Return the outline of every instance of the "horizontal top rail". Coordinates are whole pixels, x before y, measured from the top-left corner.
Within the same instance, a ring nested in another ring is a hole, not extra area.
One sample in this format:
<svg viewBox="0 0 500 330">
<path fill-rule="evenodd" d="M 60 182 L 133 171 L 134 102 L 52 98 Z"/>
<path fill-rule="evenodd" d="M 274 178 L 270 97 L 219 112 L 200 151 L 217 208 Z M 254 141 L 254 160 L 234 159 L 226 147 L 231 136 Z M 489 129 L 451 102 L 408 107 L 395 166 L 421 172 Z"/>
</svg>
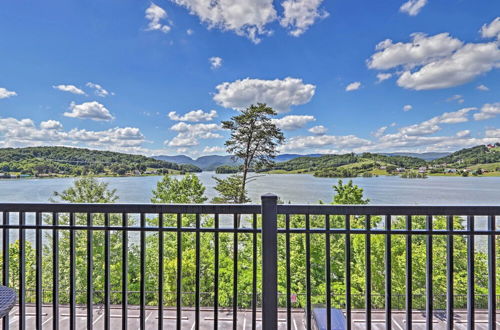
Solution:
<svg viewBox="0 0 500 330">
<path fill-rule="evenodd" d="M 0 203 L 0 211 L 7 212 L 47 212 L 70 213 L 153 213 L 208 214 L 261 214 L 261 205 L 257 204 L 139 204 L 117 203 L 111 204 L 59 203 Z M 500 215 L 500 206 L 454 206 L 414 205 L 319 205 L 309 204 L 305 205 L 293 204 L 278 204 L 277 209 L 277 214 L 298 214 L 363 215 L 367 214 L 374 215 L 460 215 Z"/>
</svg>

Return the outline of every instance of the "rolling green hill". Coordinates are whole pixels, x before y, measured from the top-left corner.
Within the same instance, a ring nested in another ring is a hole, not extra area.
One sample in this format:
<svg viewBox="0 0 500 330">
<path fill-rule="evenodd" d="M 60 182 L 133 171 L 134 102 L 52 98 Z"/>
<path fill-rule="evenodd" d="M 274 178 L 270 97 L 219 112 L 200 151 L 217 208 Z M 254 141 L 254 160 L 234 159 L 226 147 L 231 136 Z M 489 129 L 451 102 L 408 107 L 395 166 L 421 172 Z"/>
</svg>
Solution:
<svg viewBox="0 0 500 330">
<path fill-rule="evenodd" d="M 0 149 L 0 172 L 33 175 L 82 175 L 86 174 L 105 175 L 124 175 L 128 173 L 137 174 L 152 173 L 183 172 L 198 172 L 202 170 L 193 165 L 180 165 L 175 163 L 163 161 L 140 155 L 134 155 L 116 152 L 92 150 L 88 149 L 64 147 L 29 147 L 27 148 L 6 148 Z"/>
<path fill-rule="evenodd" d="M 482 145 L 469 148 L 463 149 L 453 153 L 445 157 L 439 158 L 431 162 L 434 164 L 446 164 L 455 166 L 461 168 L 467 167 L 472 165 L 483 164 L 488 164 L 493 163 L 500 162 L 500 146 L 497 145 L 496 147 L 492 148 Z"/>
</svg>

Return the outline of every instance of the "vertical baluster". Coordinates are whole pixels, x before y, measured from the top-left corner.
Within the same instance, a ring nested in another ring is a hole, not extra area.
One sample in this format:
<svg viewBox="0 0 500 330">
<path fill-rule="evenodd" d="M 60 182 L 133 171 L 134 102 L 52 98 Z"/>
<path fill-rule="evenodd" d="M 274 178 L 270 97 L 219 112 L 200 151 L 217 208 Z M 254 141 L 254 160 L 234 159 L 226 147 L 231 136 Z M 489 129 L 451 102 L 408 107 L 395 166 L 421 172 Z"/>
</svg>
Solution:
<svg viewBox="0 0 500 330">
<path fill-rule="evenodd" d="M 87 329 L 93 329 L 93 230 L 91 229 L 93 220 L 93 217 L 91 213 L 87 213 L 87 227 L 88 225 L 87 232 Z"/>
<path fill-rule="evenodd" d="M 365 282 L 365 298 L 366 320 L 366 328 L 367 330 L 371 329 L 372 318 L 371 309 L 371 291 L 372 287 L 371 282 L 372 284 L 371 277 L 371 233 L 370 235 L 371 227 L 371 215 L 365 215 L 365 227 L 366 231 L 365 238 L 365 261 L 366 265 Z"/>
<path fill-rule="evenodd" d="M 325 226 L 326 230 L 325 239 L 325 249 L 326 249 L 325 253 L 326 271 L 325 269 L 326 275 L 326 303 L 327 309 L 326 307 L 327 317 L 327 329 L 331 329 L 331 266 L 330 243 L 330 219 L 329 215 L 325 215 Z"/>
<path fill-rule="evenodd" d="M 386 329 L 391 329 L 392 325 L 392 253 L 391 228 L 392 222 L 391 215 L 386 215 L 385 220 L 385 228 L 387 232 L 385 239 L 385 315 Z"/>
<path fill-rule="evenodd" d="M 41 212 L 36 212 L 36 220 L 35 218 L 36 226 L 36 268 L 36 279 L 36 314 L 35 319 L 36 329 L 41 330 L 42 328 L 42 322 L 43 318 L 42 314 L 43 294 L 42 285 L 43 287 L 42 276 L 42 247 L 43 249 L 42 240 L 42 216 Z"/>
<path fill-rule="evenodd" d="M 234 253 L 233 258 L 233 329 L 235 330 L 237 329 L 238 313 L 238 309 L 237 311 L 238 305 L 238 231 L 239 215 L 235 214 L 234 213 L 233 220 L 234 233 L 233 238 Z"/>
<path fill-rule="evenodd" d="M 145 291 L 145 284 L 146 284 L 145 280 L 146 244 L 146 230 L 145 232 L 146 223 L 145 214 L 141 212 L 140 217 L 140 313 L 139 317 L 140 329 L 143 330 L 145 329 L 145 306 L 146 302 Z"/>
<path fill-rule="evenodd" d="M 215 214 L 214 217 L 215 217 L 214 222 L 215 220 L 214 226 L 215 230 L 214 235 L 214 329 L 218 329 L 218 322 L 219 290 L 219 230 L 219 214 Z"/>
<path fill-rule="evenodd" d="M 454 313 L 453 309 L 454 307 L 453 298 L 454 300 L 453 291 L 453 237 L 452 233 L 453 229 L 453 216 L 449 215 L 447 217 L 447 232 L 448 230 L 447 239 L 447 292 L 447 329 L 452 330 L 453 328 L 453 317 Z"/>
<path fill-rule="evenodd" d="M 122 213 L 122 224 L 123 228 L 122 237 L 122 329 L 127 330 L 128 324 L 128 233 L 127 229 L 128 225 L 128 216 L 126 213 Z"/>
<path fill-rule="evenodd" d="M 177 214 L 177 283 L 176 292 L 177 304 L 176 308 L 177 330 L 181 330 L 182 324 L 182 230 L 181 232 L 182 224 L 182 218 L 181 214 Z"/>
<path fill-rule="evenodd" d="M 110 294 L 110 224 L 109 213 L 105 213 L 104 224 L 105 229 L 104 230 L 104 292 L 104 326 L 105 330 L 110 330 L 110 299 L 111 301 Z"/>
<path fill-rule="evenodd" d="M 10 240 L 9 233 L 9 229 L 4 227 L 2 232 L 3 236 L 3 245 L 2 247 L 3 251 L 2 269 L 3 281 L 3 285 L 9 287 L 9 259 L 10 261 L 9 250 Z M 9 212 L 3 212 L 3 225 L 8 227 L 10 220 L 10 216 Z M 9 329 L 9 315 L 6 315 L 2 320 L 2 329 Z"/>
<path fill-rule="evenodd" d="M 70 257 L 70 295 L 69 299 L 70 305 L 70 321 L 69 319 L 70 326 L 70 330 L 76 330 L 76 280 L 75 276 L 76 270 L 76 254 L 75 249 L 76 251 L 75 240 L 75 232 L 74 228 L 75 224 L 75 214 L 70 212 L 69 219 L 69 223 L 71 228 L 69 233 Z"/>
<path fill-rule="evenodd" d="M 407 232 L 406 239 L 406 319 L 407 329 L 412 329 L 412 308 L 413 310 L 412 303 L 413 299 L 412 284 L 412 237 L 411 233 L 412 227 L 412 220 L 411 216 L 406 215 L 406 228 Z"/>
<path fill-rule="evenodd" d="M 256 326 L 257 300 L 257 262 L 258 258 L 257 253 L 258 255 L 257 242 L 257 215 L 253 213 L 253 230 L 254 228 L 253 235 L 253 264 L 252 268 L 253 272 L 252 277 L 252 330 L 256 330 Z"/>
<path fill-rule="evenodd" d="M 20 226 L 19 237 L 19 294 L 18 298 L 19 308 L 19 329 L 24 330 L 26 327 L 26 298 L 25 275 L 26 267 L 25 252 L 26 254 L 25 245 L 25 228 L 24 230 L 25 222 L 25 213 L 20 211 L 19 216 L 19 222 Z"/>
<path fill-rule="evenodd" d="M 488 231 L 490 232 L 488 238 L 488 304 L 488 317 L 489 329 L 496 329 L 496 263 L 496 252 L 495 241 L 496 237 L 494 234 L 496 230 L 496 225 L 495 216 L 490 215 L 488 218 Z"/>
<path fill-rule="evenodd" d="M 346 305 L 346 320 L 347 330 L 351 329 L 352 318 L 351 307 L 351 236 L 350 232 L 351 228 L 350 221 L 350 215 L 346 213 L 345 218 L 345 227 L 346 231 L 345 240 L 345 283 Z"/>
<path fill-rule="evenodd" d="M 53 213 L 53 225 L 55 226 L 53 230 L 53 248 L 52 246 L 53 254 L 53 315 L 53 329 L 55 330 L 59 329 L 59 229 L 57 228 L 59 224 L 59 213 Z"/>
<path fill-rule="evenodd" d="M 163 261 L 164 255 L 164 237 L 163 226 L 164 226 L 163 222 L 164 218 L 162 212 L 159 215 L 159 229 L 158 236 L 159 234 L 158 244 L 159 248 L 158 252 L 159 258 L 159 270 L 158 274 L 159 278 L 158 285 L 158 327 L 160 330 L 163 329 L 163 301 L 164 281 L 163 277 L 164 277 L 163 271 L 164 265 Z"/>
<path fill-rule="evenodd" d="M 286 271 L 287 303 L 287 329 L 290 330 L 292 329 L 292 324 L 291 307 L 292 309 L 291 302 L 291 265 L 290 258 L 291 260 L 290 251 L 290 215 L 286 213 L 286 238 L 285 236 L 286 242 L 285 241 L 286 247 Z"/>
<path fill-rule="evenodd" d="M 196 229 L 195 236 L 195 268 L 196 266 L 195 273 L 195 329 L 199 329 L 200 325 L 200 214 L 195 214 L 195 225 Z"/>
<path fill-rule="evenodd" d="M 432 330 L 433 326 L 433 285 L 432 281 L 433 271 L 433 260 L 432 255 L 433 253 L 432 216 L 426 216 L 426 230 L 429 231 L 426 238 L 426 330 Z"/>
<path fill-rule="evenodd" d="M 474 316 L 475 311 L 474 304 L 474 257 L 475 256 L 474 249 L 474 232 L 475 228 L 474 223 L 474 216 L 467 216 L 467 230 L 471 232 L 468 236 L 467 245 L 467 284 L 468 288 L 467 293 L 467 321 L 469 330 L 474 330 Z"/>
<path fill-rule="evenodd" d="M 305 240 L 306 262 L 306 318 L 307 316 L 306 323 L 306 328 L 309 330 L 312 328 L 312 318 L 311 311 L 312 313 L 311 298 L 311 272 L 310 249 L 310 218 L 309 214 L 305 214 L 305 227 L 306 231 L 305 235 Z"/>
</svg>

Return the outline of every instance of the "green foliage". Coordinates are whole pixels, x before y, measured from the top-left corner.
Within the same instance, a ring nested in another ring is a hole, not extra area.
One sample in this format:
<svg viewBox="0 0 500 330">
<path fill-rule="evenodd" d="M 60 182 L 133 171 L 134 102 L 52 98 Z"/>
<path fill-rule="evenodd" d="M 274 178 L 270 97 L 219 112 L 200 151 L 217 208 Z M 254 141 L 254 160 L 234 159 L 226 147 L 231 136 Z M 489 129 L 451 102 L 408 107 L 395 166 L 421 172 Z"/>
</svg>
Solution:
<svg viewBox="0 0 500 330">
<path fill-rule="evenodd" d="M 243 204 L 247 200 L 246 193 L 246 185 L 248 181 L 248 173 L 251 168 L 258 169 L 271 166 L 273 159 L 277 156 L 278 152 L 277 147 L 284 142 L 285 138 L 281 131 L 272 120 L 272 116 L 276 116 L 277 112 L 265 104 L 259 103 L 256 105 L 252 105 L 243 111 L 238 115 L 231 118 L 231 120 L 222 122 L 222 128 L 231 131 L 231 136 L 225 143 L 227 152 L 232 155 L 234 160 L 241 160 L 243 163 L 241 180 L 236 178 L 223 182 L 217 182 L 226 186 L 230 183 L 240 182 L 239 191 L 239 198 L 235 201 Z M 227 196 L 221 196 L 222 200 L 232 200 Z M 223 189 L 227 192 L 227 189 Z"/>
<path fill-rule="evenodd" d="M 75 180 L 72 186 L 62 192 L 54 192 L 53 196 L 60 199 L 60 201 L 72 203 L 114 203 L 118 198 L 116 194 L 116 189 L 110 190 L 108 188 L 108 183 L 100 182 L 96 179 L 92 177 L 86 177 Z M 51 198 L 51 202 L 59 202 L 55 199 Z"/>
<path fill-rule="evenodd" d="M 411 179 L 418 178 L 427 178 L 427 174 L 425 173 L 420 173 L 416 171 L 406 171 L 408 172 L 404 172 L 401 176 L 401 178 L 407 178 Z"/>
<path fill-rule="evenodd" d="M 234 174 L 240 172 L 241 170 L 240 166 L 234 166 L 224 165 L 220 165 L 222 166 L 218 166 L 215 171 L 218 174 Z"/>
<path fill-rule="evenodd" d="M 370 199 L 363 199 L 363 189 L 353 184 L 353 181 L 351 180 L 345 185 L 342 180 L 338 180 L 337 185 L 333 186 L 335 193 L 332 204 L 368 204 Z"/>
<path fill-rule="evenodd" d="M 33 175 L 48 174 L 73 175 L 104 174 L 114 174 L 123 175 L 129 172 L 140 171 L 138 172 L 143 173 L 149 168 L 162 172 L 170 170 L 175 170 L 189 172 L 198 172 L 202 170 L 193 165 L 181 165 L 169 162 L 158 160 L 145 156 L 78 148 L 60 147 L 29 147 L 27 148 L 6 148 L 0 149 L 0 169 L 5 172 L 20 172 Z"/>
<path fill-rule="evenodd" d="M 151 199 L 151 203 L 183 203 L 187 204 L 194 203 L 203 203 L 208 199 L 204 196 L 205 188 L 203 184 L 202 184 L 197 176 L 193 174 L 188 174 L 179 180 L 167 175 L 163 177 L 163 179 L 157 183 L 156 189 L 152 191 L 153 195 Z"/>
<path fill-rule="evenodd" d="M 479 145 L 471 148 L 462 149 L 447 156 L 432 161 L 432 163 L 437 165 L 442 164 L 447 164 L 448 167 L 452 166 L 460 168 L 466 167 L 470 165 L 479 164 L 484 164 L 500 162 L 500 153 L 488 148 L 489 147 L 483 145 Z"/>
<path fill-rule="evenodd" d="M 233 175 L 224 179 L 222 178 L 212 177 L 216 181 L 216 185 L 214 189 L 218 192 L 219 196 L 213 198 L 213 203 L 246 203 L 252 201 L 248 198 L 246 189 L 242 193 L 241 189 L 243 182 L 243 176 L 239 175 Z M 243 194 L 243 199 L 241 198 Z"/>
</svg>

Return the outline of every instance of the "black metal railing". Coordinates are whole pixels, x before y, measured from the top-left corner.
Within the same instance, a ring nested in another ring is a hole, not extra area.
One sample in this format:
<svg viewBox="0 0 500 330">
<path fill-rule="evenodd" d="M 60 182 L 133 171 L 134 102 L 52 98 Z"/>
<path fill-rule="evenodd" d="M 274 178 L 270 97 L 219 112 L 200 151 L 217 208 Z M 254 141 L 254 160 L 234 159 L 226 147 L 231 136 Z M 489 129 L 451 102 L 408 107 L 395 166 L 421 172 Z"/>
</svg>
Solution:
<svg viewBox="0 0 500 330">
<path fill-rule="evenodd" d="M 139 328 L 146 328 L 146 309 L 156 306 L 158 328 L 163 328 L 166 309 L 175 308 L 176 328 L 181 329 L 185 308 L 193 309 L 195 329 L 201 325 L 200 310 L 213 309 L 213 328 L 219 327 L 221 310 L 229 311 L 234 329 L 241 326 L 238 321 L 243 311 L 250 316 L 251 328 L 276 329 L 278 325 L 278 309 L 284 309 L 287 328 L 292 329 L 292 311 L 304 309 L 304 328 L 312 329 L 314 305 L 342 309 L 346 318 L 346 328 L 351 329 L 354 310 L 363 309 L 367 328 L 372 324 L 372 311 L 384 311 L 386 328 L 391 328 L 393 310 L 406 310 L 405 323 L 411 328 L 414 310 L 424 311 L 428 330 L 432 328 L 434 311 L 445 310 L 446 328 L 453 329 L 455 310 L 466 310 L 468 328 L 474 329 L 476 310 L 487 309 L 489 328 L 495 328 L 497 297 L 496 220 L 500 213 L 500 206 L 442 207 L 435 206 L 281 205 L 275 195 L 263 195 L 261 205 L 62 204 L 0 204 L 2 239 L 2 284 L 18 290 L 18 324 L 20 329 L 27 328 L 27 307 L 34 307 L 34 327 L 41 330 L 47 304 L 51 304 L 53 329 L 67 322 L 70 329 L 76 329 L 77 308 L 86 308 L 86 328 L 94 327 L 94 309 L 101 304 L 105 329 L 111 329 L 111 306 L 121 305 L 121 328 L 127 329 L 130 306 L 138 307 Z M 69 305 L 69 320 L 60 320 L 60 308 Z M 9 329 L 9 317 L 4 317 L 2 329 Z M 330 312 L 326 314 L 328 328 L 332 323 Z"/>
</svg>

